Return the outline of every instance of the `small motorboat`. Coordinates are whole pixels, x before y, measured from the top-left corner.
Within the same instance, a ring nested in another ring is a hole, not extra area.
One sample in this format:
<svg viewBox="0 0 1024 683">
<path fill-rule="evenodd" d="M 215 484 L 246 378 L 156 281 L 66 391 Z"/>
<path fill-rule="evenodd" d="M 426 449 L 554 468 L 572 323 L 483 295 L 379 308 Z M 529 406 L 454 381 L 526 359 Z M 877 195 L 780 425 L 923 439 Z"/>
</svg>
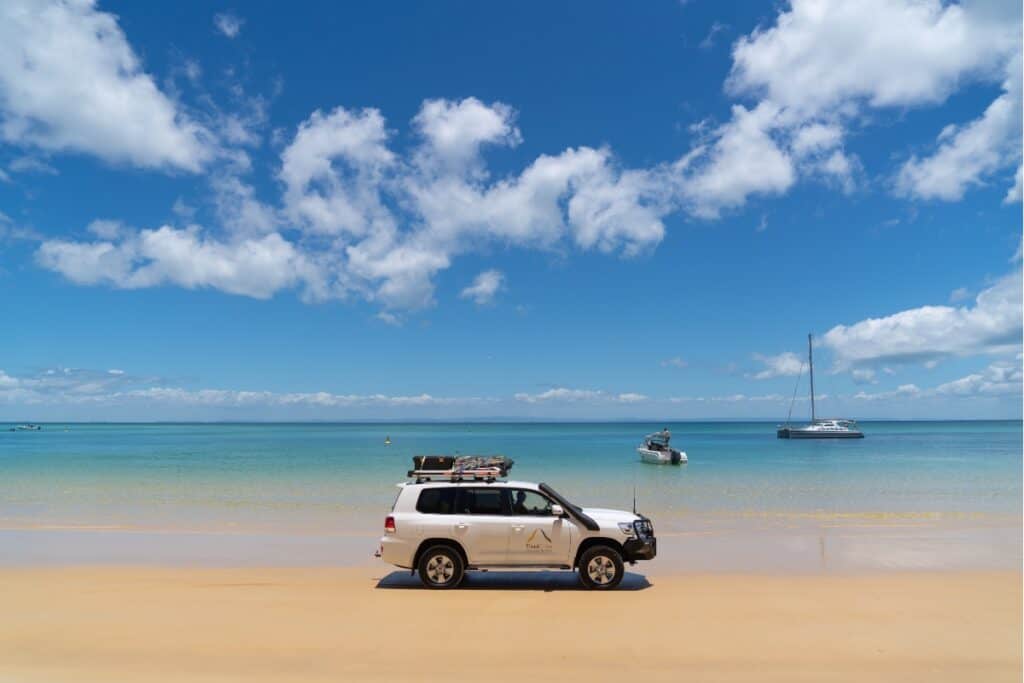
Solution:
<svg viewBox="0 0 1024 683">
<path fill-rule="evenodd" d="M 670 447 L 671 434 L 667 428 L 659 432 L 647 435 L 644 439 L 642 445 L 636 449 L 643 462 L 651 464 L 667 464 L 678 465 L 687 463 L 688 459 L 686 453 Z"/>
<path fill-rule="evenodd" d="M 41 431 L 41 426 L 37 424 L 24 424 L 11 427 L 9 431 Z"/>
</svg>

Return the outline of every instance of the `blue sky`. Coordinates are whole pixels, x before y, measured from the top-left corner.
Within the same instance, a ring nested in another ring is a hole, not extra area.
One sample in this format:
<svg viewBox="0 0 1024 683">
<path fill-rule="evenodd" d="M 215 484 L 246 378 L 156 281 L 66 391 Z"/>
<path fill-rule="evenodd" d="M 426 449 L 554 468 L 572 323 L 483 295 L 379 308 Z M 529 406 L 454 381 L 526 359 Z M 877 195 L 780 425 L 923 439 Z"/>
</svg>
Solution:
<svg viewBox="0 0 1024 683">
<path fill-rule="evenodd" d="M 781 418 L 806 390 L 806 333 L 816 334 L 816 380 L 821 412 L 849 417 L 1019 418 L 1021 410 L 1021 8 L 998 2 L 591 3 L 364 3 L 146 4 L 15 0 L 0 9 L 0 285 L 5 334 L 0 335 L 0 420 L 505 418 Z"/>
</svg>

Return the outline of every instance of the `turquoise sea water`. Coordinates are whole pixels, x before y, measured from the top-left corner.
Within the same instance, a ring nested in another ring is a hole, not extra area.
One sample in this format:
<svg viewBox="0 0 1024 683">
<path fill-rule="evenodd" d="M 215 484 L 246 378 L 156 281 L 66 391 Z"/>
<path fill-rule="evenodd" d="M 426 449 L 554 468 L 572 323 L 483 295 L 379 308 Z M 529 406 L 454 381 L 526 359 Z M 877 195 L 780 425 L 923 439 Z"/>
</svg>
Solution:
<svg viewBox="0 0 1024 683">
<path fill-rule="evenodd" d="M 515 458 L 514 478 L 547 482 L 581 504 L 630 508 L 635 488 L 639 509 L 655 518 L 663 531 L 806 524 L 853 525 L 868 523 L 1019 524 L 1021 509 L 1022 426 L 1020 422 L 862 422 L 867 439 L 845 442 L 778 440 L 770 423 L 713 423 L 439 424 L 46 424 L 41 432 L 0 432 L 0 525 L 7 528 L 100 527 L 176 530 L 240 530 L 375 533 L 415 453 L 501 453 Z M 635 448 L 643 434 L 667 426 L 673 431 L 673 444 L 689 453 L 690 463 L 680 468 L 639 463 Z"/>
</svg>

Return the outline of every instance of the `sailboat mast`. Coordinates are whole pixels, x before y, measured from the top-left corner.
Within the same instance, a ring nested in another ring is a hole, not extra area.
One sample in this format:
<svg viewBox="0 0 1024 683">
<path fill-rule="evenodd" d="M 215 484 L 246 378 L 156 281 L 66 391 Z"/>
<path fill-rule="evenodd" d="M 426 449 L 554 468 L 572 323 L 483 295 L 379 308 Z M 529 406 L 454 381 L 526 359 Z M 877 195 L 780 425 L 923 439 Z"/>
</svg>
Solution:
<svg viewBox="0 0 1024 683">
<path fill-rule="evenodd" d="M 813 364 L 812 341 L 812 336 L 809 332 L 808 337 L 808 354 L 810 374 L 810 395 L 812 414 L 812 423 L 816 420 L 815 408 L 814 385 Z"/>
</svg>

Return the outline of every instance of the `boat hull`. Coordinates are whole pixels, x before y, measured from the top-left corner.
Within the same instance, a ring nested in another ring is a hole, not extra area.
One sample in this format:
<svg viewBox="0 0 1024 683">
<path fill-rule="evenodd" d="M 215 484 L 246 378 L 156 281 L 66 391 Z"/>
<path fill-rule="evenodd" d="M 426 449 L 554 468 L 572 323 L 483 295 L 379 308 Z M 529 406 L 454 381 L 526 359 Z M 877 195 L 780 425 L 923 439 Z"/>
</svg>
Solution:
<svg viewBox="0 0 1024 683">
<path fill-rule="evenodd" d="M 809 430 L 794 428 L 779 428 L 777 431 L 777 437 L 781 439 L 859 439 L 864 438 L 864 433 L 852 430 L 843 432 L 837 431 Z"/>
<path fill-rule="evenodd" d="M 638 448 L 637 451 L 642 461 L 649 464 L 670 465 L 675 465 L 684 464 L 688 462 L 686 453 L 674 449 L 668 452 L 651 450 L 643 448 Z"/>
</svg>

